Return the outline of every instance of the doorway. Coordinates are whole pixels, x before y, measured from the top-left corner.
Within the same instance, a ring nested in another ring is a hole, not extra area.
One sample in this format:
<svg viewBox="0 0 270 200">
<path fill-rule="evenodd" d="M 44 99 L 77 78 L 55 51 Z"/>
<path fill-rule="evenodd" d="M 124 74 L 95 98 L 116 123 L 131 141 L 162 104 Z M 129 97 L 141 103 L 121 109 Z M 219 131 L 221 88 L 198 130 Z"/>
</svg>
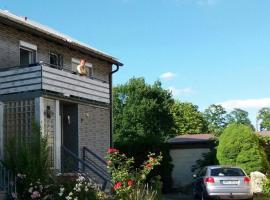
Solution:
<svg viewBox="0 0 270 200">
<path fill-rule="evenodd" d="M 61 112 L 62 126 L 61 130 L 62 130 L 62 170 L 64 170 L 64 172 L 69 172 L 76 171 L 78 168 L 78 162 L 76 158 L 78 158 L 78 108 L 78 104 L 66 102 L 61 102 L 60 106 Z"/>
</svg>

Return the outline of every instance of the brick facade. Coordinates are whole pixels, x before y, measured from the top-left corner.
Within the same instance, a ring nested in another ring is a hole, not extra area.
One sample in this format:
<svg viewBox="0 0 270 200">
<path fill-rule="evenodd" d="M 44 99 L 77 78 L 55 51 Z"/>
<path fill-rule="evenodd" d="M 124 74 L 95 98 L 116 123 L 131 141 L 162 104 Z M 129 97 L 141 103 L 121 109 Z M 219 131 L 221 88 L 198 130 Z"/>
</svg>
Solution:
<svg viewBox="0 0 270 200">
<path fill-rule="evenodd" d="M 94 106 L 88 105 L 84 105 L 80 104 L 79 107 L 79 145 L 80 151 L 81 153 L 84 146 L 95 152 L 100 156 L 105 157 L 108 147 L 109 149 L 110 143 L 110 113 L 109 108 L 96 107 Z"/>
<path fill-rule="evenodd" d="M 41 95 L 35 98 L 43 98 L 44 102 L 39 105 L 44 108 L 39 114 L 42 119 L 44 134 L 48 136 L 48 140 L 50 151 L 50 157 L 51 165 L 53 165 L 57 158 L 55 153 L 60 149 L 57 149 L 56 141 L 60 141 L 61 137 L 63 138 L 63 130 L 61 131 L 63 124 L 60 120 L 62 116 L 56 116 L 56 113 L 60 113 L 59 103 L 61 105 L 68 102 L 78 105 L 78 139 L 79 155 L 81 156 L 83 147 L 85 146 L 100 156 L 104 157 L 110 145 L 110 107 L 108 103 L 105 106 L 103 101 L 100 107 L 100 102 L 95 102 L 95 106 L 92 101 L 83 101 L 77 97 L 72 99 L 61 94 L 47 94 L 46 91 L 41 91 L 44 93 L 38 93 L 34 95 Z M 95 57 L 88 54 L 81 53 L 80 51 L 61 45 L 55 42 L 44 39 L 40 36 L 34 35 L 31 34 L 6 25 L 0 22 L 0 69 L 3 68 L 18 66 L 20 65 L 20 40 L 37 46 L 37 62 L 42 61 L 46 63 L 50 63 L 49 53 L 52 52 L 62 55 L 64 68 L 71 70 L 72 58 L 83 59 L 92 64 L 93 68 L 93 77 L 108 82 L 109 80 L 109 74 L 112 69 L 112 63 Z M 13 127 L 9 127 L 13 116 L 5 115 L 5 132 L 23 125 L 20 124 Z M 47 117 L 45 110 L 48 106 L 52 112 L 51 116 Z M 20 93 L 14 101 L 16 104 L 20 104 Z M 31 120 L 33 120 L 35 110 L 31 111 Z M 56 139 L 56 133 L 61 135 L 59 140 Z M 31 106 L 34 108 L 33 98 Z M 8 112 L 5 109 L 5 114 Z M 60 117 L 59 120 L 55 117 Z"/>
<path fill-rule="evenodd" d="M 17 30 L 13 28 L 0 23 L 0 67 L 11 67 L 20 65 L 20 53 L 19 48 L 20 44 L 20 40 L 33 44 L 37 46 L 37 61 L 43 61 L 49 64 L 49 51 L 54 52 L 63 55 L 63 63 L 65 67 L 71 70 L 71 58 L 83 59 L 82 58 L 93 65 L 93 77 L 106 81 L 110 80 L 109 79 L 109 72 L 111 71 L 112 65 L 106 61 L 89 56 L 65 47 L 58 44 L 24 32 Z"/>
</svg>

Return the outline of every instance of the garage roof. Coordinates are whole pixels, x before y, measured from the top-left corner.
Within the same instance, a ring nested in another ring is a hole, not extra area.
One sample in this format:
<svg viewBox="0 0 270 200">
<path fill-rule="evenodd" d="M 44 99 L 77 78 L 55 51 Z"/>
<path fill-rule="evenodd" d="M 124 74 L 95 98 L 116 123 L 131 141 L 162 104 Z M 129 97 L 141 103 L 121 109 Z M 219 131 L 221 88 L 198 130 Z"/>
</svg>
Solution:
<svg viewBox="0 0 270 200">
<path fill-rule="evenodd" d="M 191 134 L 187 135 L 183 135 L 177 136 L 168 140 L 168 143 L 171 144 L 186 144 L 203 143 L 208 143 L 208 142 L 213 140 L 214 138 L 215 137 L 211 134 Z"/>
</svg>

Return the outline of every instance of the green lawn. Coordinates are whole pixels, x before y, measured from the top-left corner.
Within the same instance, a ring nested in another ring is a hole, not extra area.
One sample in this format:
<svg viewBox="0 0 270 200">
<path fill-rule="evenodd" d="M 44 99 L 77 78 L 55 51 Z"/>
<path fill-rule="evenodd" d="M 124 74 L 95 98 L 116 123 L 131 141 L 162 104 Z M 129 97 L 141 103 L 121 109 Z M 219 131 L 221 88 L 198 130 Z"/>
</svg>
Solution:
<svg viewBox="0 0 270 200">
<path fill-rule="evenodd" d="M 254 200 L 270 200 L 270 196 L 260 195 L 259 196 L 255 196 Z"/>
</svg>

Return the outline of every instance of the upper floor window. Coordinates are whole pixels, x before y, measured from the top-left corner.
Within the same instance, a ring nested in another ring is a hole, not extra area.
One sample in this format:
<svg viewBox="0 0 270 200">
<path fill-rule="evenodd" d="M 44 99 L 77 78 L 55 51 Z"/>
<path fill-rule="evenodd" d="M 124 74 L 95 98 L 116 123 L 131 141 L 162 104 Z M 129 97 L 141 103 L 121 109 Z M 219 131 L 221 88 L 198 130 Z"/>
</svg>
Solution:
<svg viewBox="0 0 270 200">
<path fill-rule="evenodd" d="M 86 62 L 85 65 L 87 73 L 87 76 L 91 78 L 93 77 L 93 67 L 91 63 Z M 72 70 L 73 72 L 77 72 L 77 66 L 80 65 L 81 60 L 80 59 L 72 58 L 72 62 L 71 60 L 72 66 Z"/>
<path fill-rule="evenodd" d="M 50 65 L 52 65 L 54 67 L 58 68 L 62 68 L 63 66 L 63 56 L 60 54 L 52 52 L 49 53 L 50 59 Z"/>
<path fill-rule="evenodd" d="M 36 63 L 37 50 L 37 46 L 24 41 L 20 41 L 20 65 L 23 66 L 32 64 Z"/>
</svg>

